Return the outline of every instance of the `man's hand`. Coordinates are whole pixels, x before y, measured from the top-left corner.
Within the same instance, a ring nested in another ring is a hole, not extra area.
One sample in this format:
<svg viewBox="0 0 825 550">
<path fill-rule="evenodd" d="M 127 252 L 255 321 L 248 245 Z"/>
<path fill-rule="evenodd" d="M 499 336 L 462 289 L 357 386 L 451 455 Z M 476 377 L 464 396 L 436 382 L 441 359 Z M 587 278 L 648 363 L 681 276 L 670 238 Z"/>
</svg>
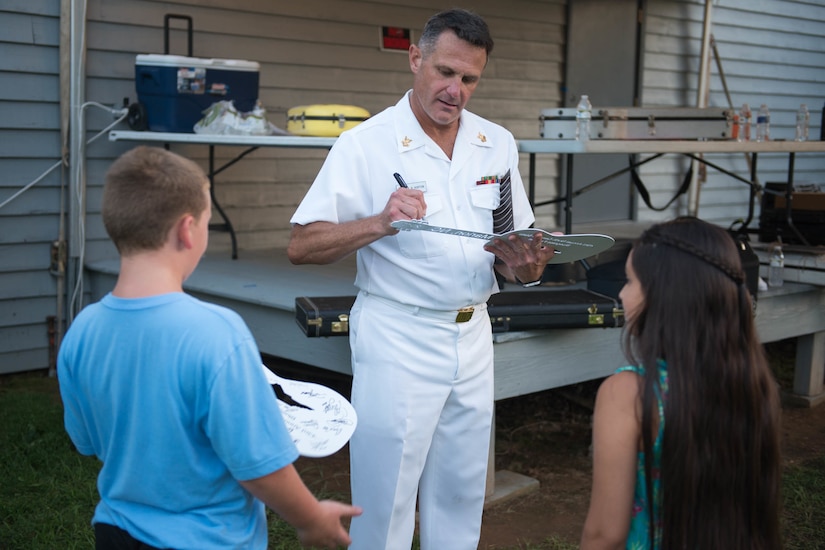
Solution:
<svg viewBox="0 0 825 550">
<path fill-rule="evenodd" d="M 485 250 L 492 253 L 503 262 L 506 269 L 502 270 L 502 274 L 509 280 L 525 283 L 536 281 L 540 279 L 547 264 L 553 257 L 555 253 L 555 248 L 543 246 L 541 232 L 537 232 L 529 239 L 525 239 L 514 234 L 504 238 L 496 238 L 491 244 L 485 245 Z"/>
<path fill-rule="evenodd" d="M 290 236 L 287 253 L 292 264 L 328 264 L 339 260 L 355 252 L 359 249 L 385 236 L 398 234 L 398 230 L 391 226 L 392 221 L 400 220 L 421 219 L 426 215 L 426 203 L 420 190 L 401 188 L 392 193 L 382 212 L 365 218 L 341 223 L 318 221 L 306 225 L 294 224 Z"/>
<path fill-rule="evenodd" d="M 399 188 L 391 194 L 380 216 L 382 224 L 387 230 L 387 234 L 394 234 L 399 231 L 389 225 L 394 221 L 399 220 L 417 220 L 422 219 L 426 214 L 427 207 L 424 198 L 423 192 L 417 189 Z"/>
</svg>

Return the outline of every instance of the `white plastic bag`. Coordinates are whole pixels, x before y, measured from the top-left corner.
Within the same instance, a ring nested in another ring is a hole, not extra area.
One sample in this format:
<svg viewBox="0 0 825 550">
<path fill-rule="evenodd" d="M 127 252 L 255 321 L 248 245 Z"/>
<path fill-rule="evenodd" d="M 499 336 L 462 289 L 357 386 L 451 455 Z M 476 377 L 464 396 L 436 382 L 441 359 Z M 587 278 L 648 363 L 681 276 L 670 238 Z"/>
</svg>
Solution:
<svg viewBox="0 0 825 550">
<path fill-rule="evenodd" d="M 203 112 L 205 116 L 195 124 L 193 129 L 195 133 L 217 135 L 288 135 L 285 131 L 270 123 L 266 118 L 266 111 L 258 101 L 252 112 L 239 112 L 234 105 L 233 101 L 221 101 L 213 104 Z"/>
</svg>

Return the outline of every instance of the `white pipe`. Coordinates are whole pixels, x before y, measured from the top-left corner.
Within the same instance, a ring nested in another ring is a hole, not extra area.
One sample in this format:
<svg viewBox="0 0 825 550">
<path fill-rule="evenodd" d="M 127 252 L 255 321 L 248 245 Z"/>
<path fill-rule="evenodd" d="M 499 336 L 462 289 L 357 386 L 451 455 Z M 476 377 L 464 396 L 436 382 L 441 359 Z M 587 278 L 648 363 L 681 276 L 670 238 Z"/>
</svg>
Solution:
<svg viewBox="0 0 825 550">
<path fill-rule="evenodd" d="M 706 0 L 705 5 L 703 31 L 702 37 L 700 66 L 698 80 L 696 106 L 700 108 L 707 107 L 707 97 L 709 85 L 710 44 L 711 32 L 711 22 L 712 0 Z M 698 179 L 699 169 L 699 163 L 695 160 L 691 160 L 692 172 L 693 176 L 689 187 L 688 214 L 694 216 L 698 215 L 699 203 L 699 183 Z"/>
<path fill-rule="evenodd" d="M 69 194 L 69 229 L 67 273 L 67 288 L 69 292 L 67 314 L 69 324 L 73 320 L 75 313 L 79 312 L 82 301 L 83 255 L 85 240 L 84 232 L 86 199 L 85 194 L 85 142 L 84 138 L 85 128 L 82 106 L 85 98 L 85 73 L 86 51 L 85 37 L 86 25 L 86 0 L 71 0 L 70 75 L 70 148 L 69 159 L 70 171 Z"/>
</svg>

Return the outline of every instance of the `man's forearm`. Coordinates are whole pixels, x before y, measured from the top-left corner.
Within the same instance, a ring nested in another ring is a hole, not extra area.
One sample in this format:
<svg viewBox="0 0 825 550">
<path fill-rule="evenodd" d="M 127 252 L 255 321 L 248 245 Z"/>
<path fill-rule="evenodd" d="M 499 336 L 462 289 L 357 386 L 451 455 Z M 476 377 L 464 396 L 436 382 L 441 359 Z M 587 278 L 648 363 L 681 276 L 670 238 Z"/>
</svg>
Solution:
<svg viewBox="0 0 825 550">
<path fill-rule="evenodd" d="M 316 222 L 305 225 L 297 224 L 293 226 L 287 251 L 288 257 L 293 264 L 329 264 L 341 260 L 363 247 L 388 234 L 381 225 L 378 216 L 337 224 L 329 222 Z"/>
</svg>

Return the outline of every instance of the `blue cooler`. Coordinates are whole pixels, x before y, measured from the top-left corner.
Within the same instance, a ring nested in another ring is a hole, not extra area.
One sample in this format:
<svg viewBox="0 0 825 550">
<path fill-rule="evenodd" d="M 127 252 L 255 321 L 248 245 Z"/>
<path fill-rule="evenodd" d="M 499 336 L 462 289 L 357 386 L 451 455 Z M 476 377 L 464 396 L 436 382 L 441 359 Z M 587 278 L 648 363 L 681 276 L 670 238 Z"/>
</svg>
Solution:
<svg viewBox="0 0 825 550">
<path fill-rule="evenodd" d="M 207 59 L 172 55 L 146 54 L 136 56 L 135 73 L 138 100 L 145 110 L 146 122 L 149 130 L 159 132 L 193 133 L 193 127 L 203 116 L 203 112 L 216 102 L 232 100 L 240 112 L 252 111 L 258 99 L 259 87 L 259 63 L 250 61 L 219 59 Z"/>
</svg>

